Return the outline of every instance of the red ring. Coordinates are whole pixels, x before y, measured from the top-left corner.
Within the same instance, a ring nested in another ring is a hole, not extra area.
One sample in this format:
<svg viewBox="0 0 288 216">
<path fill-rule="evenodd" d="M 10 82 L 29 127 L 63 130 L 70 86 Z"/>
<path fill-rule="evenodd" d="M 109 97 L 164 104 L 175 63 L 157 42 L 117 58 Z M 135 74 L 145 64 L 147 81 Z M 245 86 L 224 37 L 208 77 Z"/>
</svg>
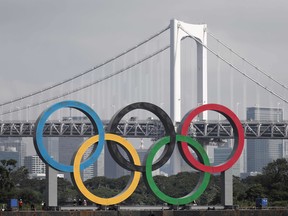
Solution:
<svg viewBox="0 0 288 216">
<path fill-rule="evenodd" d="M 241 155 L 244 145 L 244 131 L 241 123 L 238 117 L 231 110 L 224 106 L 217 104 L 205 104 L 191 111 L 182 119 L 181 126 L 182 124 L 181 135 L 186 136 L 191 122 L 198 114 L 208 110 L 216 111 L 216 112 L 220 113 L 227 118 L 233 128 L 234 138 L 234 146 L 231 154 L 229 158 L 225 163 L 215 166 L 207 166 L 201 163 L 193 157 L 190 151 L 189 152 L 188 144 L 184 142 L 181 142 L 180 149 L 186 158 L 189 163 L 196 169 L 204 172 L 215 173 L 222 172 L 232 167 L 237 161 Z"/>
</svg>

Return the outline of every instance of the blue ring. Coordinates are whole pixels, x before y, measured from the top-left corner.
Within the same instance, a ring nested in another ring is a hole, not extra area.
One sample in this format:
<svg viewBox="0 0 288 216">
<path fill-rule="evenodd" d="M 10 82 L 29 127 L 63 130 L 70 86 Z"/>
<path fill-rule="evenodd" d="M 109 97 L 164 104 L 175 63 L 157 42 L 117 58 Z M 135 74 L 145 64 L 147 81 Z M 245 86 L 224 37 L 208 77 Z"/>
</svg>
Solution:
<svg viewBox="0 0 288 216">
<path fill-rule="evenodd" d="M 80 170 L 83 170 L 88 167 L 95 162 L 101 153 L 104 146 L 104 127 L 101 120 L 95 111 L 85 104 L 80 102 L 74 101 L 63 101 L 53 105 L 45 110 L 38 118 L 35 124 L 35 132 L 33 137 L 34 141 L 34 145 L 37 152 L 41 159 L 55 169 L 59 171 L 66 172 L 73 172 L 73 166 L 60 163 L 54 160 L 48 153 L 43 143 L 43 132 L 45 124 L 50 115 L 54 112 L 62 108 L 73 108 L 78 110 L 86 115 L 90 120 L 94 128 L 97 128 L 99 137 L 99 141 L 97 147 L 93 153 L 92 153 L 88 159 L 81 163 Z"/>
</svg>

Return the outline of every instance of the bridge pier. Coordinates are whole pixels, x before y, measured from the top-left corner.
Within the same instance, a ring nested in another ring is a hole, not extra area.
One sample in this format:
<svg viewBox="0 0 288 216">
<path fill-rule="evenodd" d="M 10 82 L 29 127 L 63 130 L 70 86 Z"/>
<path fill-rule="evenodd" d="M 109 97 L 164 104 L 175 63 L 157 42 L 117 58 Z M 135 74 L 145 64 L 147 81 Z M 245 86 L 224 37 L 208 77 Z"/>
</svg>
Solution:
<svg viewBox="0 0 288 216">
<path fill-rule="evenodd" d="M 58 195 L 58 190 L 57 185 L 58 187 L 57 180 L 57 175 L 58 171 L 57 171 L 46 164 L 46 204 L 47 208 L 51 210 L 55 210 L 58 205 L 58 198 L 57 193 Z"/>
<path fill-rule="evenodd" d="M 229 169 L 223 172 L 221 172 L 220 177 L 221 195 L 221 205 L 223 205 L 225 209 L 226 208 L 230 208 L 229 209 L 233 207 L 233 183 L 232 168 Z"/>
</svg>

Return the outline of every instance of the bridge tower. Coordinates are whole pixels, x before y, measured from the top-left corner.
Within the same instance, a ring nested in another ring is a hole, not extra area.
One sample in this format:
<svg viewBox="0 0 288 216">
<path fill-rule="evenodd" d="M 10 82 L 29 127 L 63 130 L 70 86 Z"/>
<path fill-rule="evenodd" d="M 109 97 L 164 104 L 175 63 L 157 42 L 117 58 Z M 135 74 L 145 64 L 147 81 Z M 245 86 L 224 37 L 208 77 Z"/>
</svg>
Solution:
<svg viewBox="0 0 288 216">
<path fill-rule="evenodd" d="M 171 119 L 176 127 L 177 122 L 180 122 L 182 118 L 181 111 L 181 41 L 186 37 L 190 37 L 192 36 L 198 39 L 201 43 L 197 42 L 197 104 L 201 105 L 207 103 L 207 49 L 203 45 L 207 46 L 207 30 L 206 32 L 207 24 L 201 24 L 197 25 L 193 24 L 188 24 L 174 19 L 170 21 L 170 115 Z M 174 153 L 171 159 L 171 173 L 176 174 L 181 171 L 180 156 L 178 149 L 176 148 Z M 200 117 L 202 121 L 207 119 L 207 112 L 204 112 Z"/>
<path fill-rule="evenodd" d="M 181 41 L 186 37 L 192 37 L 195 39 L 197 46 L 197 104 L 200 105 L 207 104 L 207 94 L 208 90 L 207 81 L 207 30 L 207 24 L 201 24 L 197 25 L 193 24 L 188 24 L 174 19 L 170 21 L 170 92 L 170 116 L 173 123 L 176 128 L 176 124 L 181 121 L 182 116 L 181 109 Z M 231 169 L 221 173 L 221 201 L 222 205 L 228 208 L 233 205 L 233 188 L 232 171 Z M 171 174 L 173 175 L 181 172 L 180 155 L 178 148 L 175 148 L 174 152 L 171 158 Z M 200 120 L 207 120 L 207 112 L 205 112 L 199 116 Z"/>
</svg>

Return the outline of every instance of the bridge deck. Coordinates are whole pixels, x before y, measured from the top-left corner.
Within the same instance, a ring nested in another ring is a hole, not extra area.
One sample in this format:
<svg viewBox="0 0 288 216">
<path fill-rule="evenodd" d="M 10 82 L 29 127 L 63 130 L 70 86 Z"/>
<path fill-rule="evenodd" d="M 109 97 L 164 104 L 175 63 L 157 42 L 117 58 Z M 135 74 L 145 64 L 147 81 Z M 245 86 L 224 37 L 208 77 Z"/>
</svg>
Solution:
<svg viewBox="0 0 288 216">
<path fill-rule="evenodd" d="M 246 121 L 242 123 L 245 134 L 245 139 L 288 139 L 288 122 L 264 122 Z M 163 136 L 164 130 L 162 123 L 157 120 L 139 120 L 135 121 L 123 121 L 119 123 L 117 134 L 127 137 L 158 138 Z M 191 124 L 189 133 L 191 137 L 202 138 L 208 138 L 231 139 L 233 138 L 233 129 L 228 121 L 198 121 Z M 56 137 L 63 136 L 76 136 L 89 137 L 95 134 L 93 127 L 90 122 L 66 122 L 52 121 L 46 123 L 43 133 L 46 136 Z M 0 125 L 0 137 L 32 137 L 34 132 L 35 122 L 2 122 Z M 104 127 L 108 125 L 109 121 L 103 121 Z"/>
</svg>

